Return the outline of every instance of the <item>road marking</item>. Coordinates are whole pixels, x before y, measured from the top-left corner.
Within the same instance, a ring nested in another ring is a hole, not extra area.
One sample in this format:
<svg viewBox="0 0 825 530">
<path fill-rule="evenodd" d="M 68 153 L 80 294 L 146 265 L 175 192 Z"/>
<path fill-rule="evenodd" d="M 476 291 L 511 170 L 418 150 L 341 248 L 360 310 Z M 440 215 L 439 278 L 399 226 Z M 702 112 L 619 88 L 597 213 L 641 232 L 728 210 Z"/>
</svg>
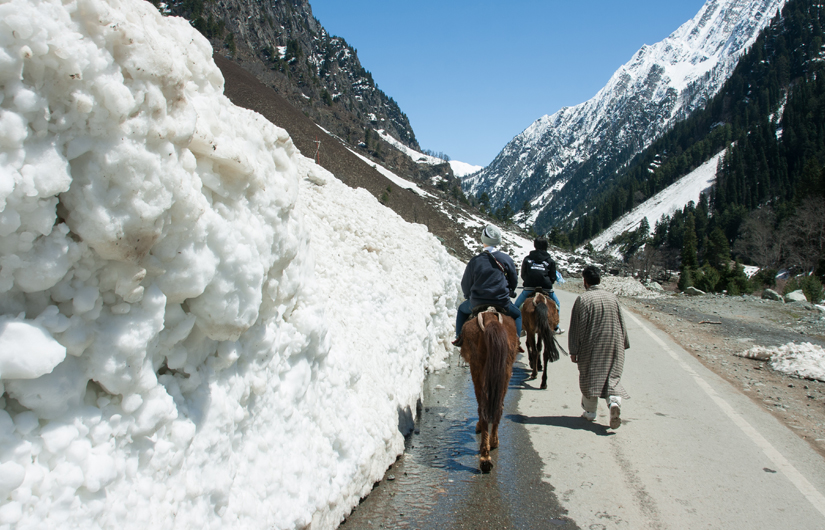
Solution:
<svg viewBox="0 0 825 530">
<path fill-rule="evenodd" d="M 726 401 L 716 393 L 709 383 L 705 380 L 659 337 L 655 334 L 629 311 L 623 311 L 675 360 L 695 381 L 717 405 L 765 454 L 774 464 L 795 486 L 821 514 L 825 515 L 825 498 L 788 460 Z"/>
</svg>

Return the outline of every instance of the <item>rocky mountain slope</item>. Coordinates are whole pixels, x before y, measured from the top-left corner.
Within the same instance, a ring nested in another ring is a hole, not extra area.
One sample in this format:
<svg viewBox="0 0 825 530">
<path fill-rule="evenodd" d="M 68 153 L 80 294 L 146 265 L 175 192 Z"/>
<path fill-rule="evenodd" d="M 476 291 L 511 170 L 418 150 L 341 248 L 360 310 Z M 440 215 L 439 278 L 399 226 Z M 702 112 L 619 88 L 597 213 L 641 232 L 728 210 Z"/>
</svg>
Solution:
<svg viewBox="0 0 825 530">
<path fill-rule="evenodd" d="M 415 150 L 421 150 L 408 119 L 396 102 L 379 88 L 372 76 L 361 64 L 356 50 L 340 37 L 330 35 L 314 16 L 308 0 L 279 0 L 272 2 L 257 2 L 246 0 L 173 0 L 165 4 L 152 0 L 164 13 L 186 18 L 210 40 L 216 53 L 241 66 L 311 120 L 373 160 L 408 178 L 422 180 L 436 174 L 452 179 L 453 174 L 449 165 L 416 164 L 381 138 L 382 133 Z"/>
<path fill-rule="evenodd" d="M 326 132 L 306 116 L 236 63 L 218 54 L 214 58 L 225 79 L 225 94 L 234 104 L 257 112 L 276 125 L 286 129 L 295 145 L 306 157 L 318 159 L 318 163 L 350 187 L 365 189 L 385 205 L 407 221 L 424 225 L 441 240 L 450 253 L 466 262 L 478 249 L 480 228 L 489 221 L 456 199 L 449 188 L 426 180 L 416 186 L 392 176 L 392 173 L 359 154 L 339 138 Z M 525 254 L 529 242 L 519 230 L 506 231 L 505 248 L 509 251 L 518 249 L 519 255 Z M 320 153 L 317 145 L 320 140 Z"/>
<path fill-rule="evenodd" d="M 577 106 L 564 108 L 552 115 L 542 117 L 511 141 L 487 168 L 463 179 L 463 190 L 477 196 L 487 192 L 493 209 L 509 204 L 513 210 L 520 210 L 526 202 L 530 205 L 529 212 L 519 218 L 520 223 L 542 232 L 565 220 L 580 202 L 587 200 L 589 189 L 610 179 L 629 161 L 674 124 L 705 104 L 720 88 L 736 66 L 737 61 L 784 4 L 786 0 L 709 0 L 696 16 L 663 41 L 651 46 L 643 46 L 628 63 L 615 72 L 608 83 L 594 98 Z"/>
</svg>

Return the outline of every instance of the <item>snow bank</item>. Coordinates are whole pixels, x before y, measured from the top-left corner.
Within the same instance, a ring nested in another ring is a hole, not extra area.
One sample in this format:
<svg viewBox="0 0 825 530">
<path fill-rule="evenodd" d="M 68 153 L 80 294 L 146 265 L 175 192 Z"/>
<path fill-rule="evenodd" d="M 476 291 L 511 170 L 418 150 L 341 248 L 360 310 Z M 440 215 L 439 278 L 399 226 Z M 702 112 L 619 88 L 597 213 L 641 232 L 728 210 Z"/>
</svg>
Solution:
<svg viewBox="0 0 825 530">
<path fill-rule="evenodd" d="M 777 348 L 767 348 L 760 345 L 740 353 L 735 354 L 739 356 L 768 361 L 773 369 L 791 375 L 806 379 L 817 380 L 825 382 L 825 349 L 817 345 L 805 342 L 807 343 L 789 343 Z"/>
<path fill-rule="evenodd" d="M 461 267 L 423 227 L 407 224 L 365 192 L 352 190 L 299 154 L 286 132 L 254 113 L 234 107 L 222 94 L 223 80 L 207 41 L 182 20 L 161 17 L 151 3 L 140 0 L 13 0 L 0 5 L 0 528 L 332 528 L 357 503 L 403 448 L 401 429 L 408 427 L 426 370 L 439 365 L 451 335 Z"/>
</svg>

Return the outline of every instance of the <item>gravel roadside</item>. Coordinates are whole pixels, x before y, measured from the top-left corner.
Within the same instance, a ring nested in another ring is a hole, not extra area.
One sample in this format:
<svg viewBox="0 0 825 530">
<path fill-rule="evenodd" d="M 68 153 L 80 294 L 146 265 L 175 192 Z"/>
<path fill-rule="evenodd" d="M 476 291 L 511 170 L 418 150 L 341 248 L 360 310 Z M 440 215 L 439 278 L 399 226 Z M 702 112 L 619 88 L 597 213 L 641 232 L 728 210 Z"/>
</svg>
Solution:
<svg viewBox="0 0 825 530">
<path fill-rule="evenodd" d="M 767 362 L 735 356 L 756 346 L 777 347 L 792 342 L 807 342 L 825 347 L 825 314 L 802 305 L 765 300 L 754 296 L 731 296 L 712 294 L 689 296 L 666 291 L 654 293 L 632 278 L 604 277 L 602 286 L 616 293 L 624 307 L 640 315 L 669 335 L 708 368 L 728 381 L 794 431 L 825 458 L 825 382 L 798 378 L 773 370 Z M 571 279 L 558 288 L 574 293 L 583 291 L 581 280 Z"/>
</svg>

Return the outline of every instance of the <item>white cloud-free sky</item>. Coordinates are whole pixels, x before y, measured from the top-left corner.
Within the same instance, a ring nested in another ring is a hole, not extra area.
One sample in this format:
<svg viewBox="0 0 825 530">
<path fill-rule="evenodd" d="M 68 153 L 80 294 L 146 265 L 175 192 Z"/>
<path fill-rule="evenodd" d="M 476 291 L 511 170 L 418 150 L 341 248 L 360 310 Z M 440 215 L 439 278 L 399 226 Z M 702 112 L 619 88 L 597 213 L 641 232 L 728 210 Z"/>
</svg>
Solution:
<svg viewBox="0 0 825 530">
<path fill-rule="evenodd" d="M 488 165 L 506 144 L 539 117 L 584 102 L 594 96 L 618 67 L 627 62 L 643 44 L 653 44 L 665 38 L 700 11 L 703 0 L 609 2 L 601 0 L 585 2 L 518 0 L 504 4 L 487 0 L 392 2 L 377 0 L 310 0 L 314 15 L 330 34 L 340 36 L 357 49 L 362 66 L 371 72 L 378 86 L 397 102 L 409 118 L 422 148 L 446 153 L 450 158 L 477 165 Z"/>
</svg>

